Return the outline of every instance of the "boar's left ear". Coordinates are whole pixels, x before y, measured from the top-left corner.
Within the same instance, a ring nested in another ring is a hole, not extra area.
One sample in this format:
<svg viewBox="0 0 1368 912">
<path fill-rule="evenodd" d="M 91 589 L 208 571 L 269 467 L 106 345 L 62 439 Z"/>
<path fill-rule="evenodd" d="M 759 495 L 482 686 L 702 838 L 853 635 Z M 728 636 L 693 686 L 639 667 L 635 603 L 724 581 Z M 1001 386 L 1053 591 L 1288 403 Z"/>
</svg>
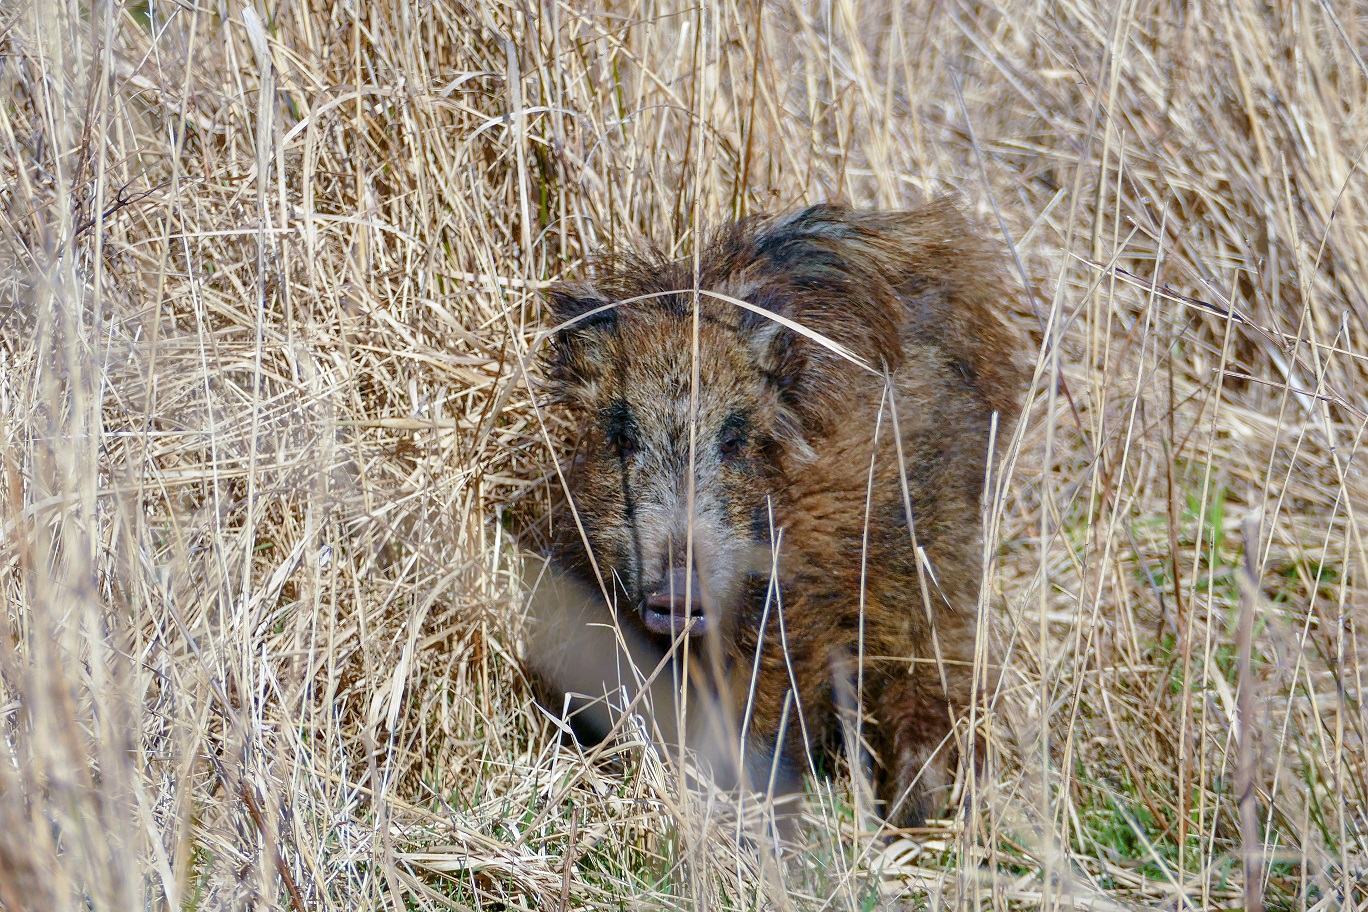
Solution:
<svg viewBox="0 0 1368 912">
<path fill-rule="evenodd" d="M 616 310 L 607 299 L 591 283 L 565 283 L 554 284 L 545 291 L 551 307 L 551 311 L 558 333 L 578 329 L 600 328 L 612 325 L 616 320 Z"/>
<path fill-rule="evenodd" d="M 616 327 L 617 315 L 614 305 L 592 285 L 585 283 L 557 283 L 546 290 L 552 324 L 552 350 L 548 358 L 549 373 L 558 393 L 565 399 L 592 398 L 592 388 L 602 375 L 603 347 L 606 336 Z"/>
</svg>

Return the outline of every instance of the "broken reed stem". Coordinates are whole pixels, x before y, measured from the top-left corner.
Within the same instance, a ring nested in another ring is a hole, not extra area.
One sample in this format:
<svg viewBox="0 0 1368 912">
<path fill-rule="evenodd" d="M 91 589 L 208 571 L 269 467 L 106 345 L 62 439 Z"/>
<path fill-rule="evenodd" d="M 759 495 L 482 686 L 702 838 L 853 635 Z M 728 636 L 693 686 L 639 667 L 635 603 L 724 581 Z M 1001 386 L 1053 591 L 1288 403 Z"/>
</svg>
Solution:
<svg viewBox="0 0 1368 912">
<path fill-rule="evenodd" d="M 1257 790 L 1254 726 L 1257 709 L 1255 694 L 1256 680 L 1252 670 L 1254 623 L 1259 586 L 1254 554 L 1258 551 L 1258 522 L 1251 518 L 1243 523 L 1244 555 L 1241 578 L 1241 594 L 1237 635 L 1238 661 L 1237 733 L 1238 743 L 1238 757 L 1236 780 L 1242 849 L 1245 910 L 1262 910 L 1262 867 L 1263 847 L 1259 830 L 1257 810 Z"/>
</svg>

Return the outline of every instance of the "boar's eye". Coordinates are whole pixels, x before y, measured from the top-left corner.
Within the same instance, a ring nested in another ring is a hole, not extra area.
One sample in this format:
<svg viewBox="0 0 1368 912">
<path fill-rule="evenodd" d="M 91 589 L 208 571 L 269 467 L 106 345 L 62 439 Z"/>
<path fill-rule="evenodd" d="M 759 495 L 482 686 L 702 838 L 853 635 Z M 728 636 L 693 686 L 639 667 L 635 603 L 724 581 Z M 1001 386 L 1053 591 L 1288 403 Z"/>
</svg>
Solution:
<svg viewBox="0 0 1368 912">
<path fill-rule="evenodd" d="M 631 456 L 636 452 L 637 446 L 636 440 L 626 431 L 617 431 L 610 436 L 610 445 L 620 457 L 627 458 Z"/>
<path fill-rule="evenodd" d="M 634 433 L 635 427 L 629 408 L 625 402 L 620 401 L 610 404 L 602 413 L 605 435 L 609 449 L 621 458 L 630 458 L 639 448 Z"/>
<path fill-rule="evenodd" d="M 729 417 L 725 423 L 719 435 L 719 450 L 724 457 L 734 457 L 743 449 L 746 443 L 745 429 L 746 421 L 745 416 L 737 414 Z"/>
</svg>

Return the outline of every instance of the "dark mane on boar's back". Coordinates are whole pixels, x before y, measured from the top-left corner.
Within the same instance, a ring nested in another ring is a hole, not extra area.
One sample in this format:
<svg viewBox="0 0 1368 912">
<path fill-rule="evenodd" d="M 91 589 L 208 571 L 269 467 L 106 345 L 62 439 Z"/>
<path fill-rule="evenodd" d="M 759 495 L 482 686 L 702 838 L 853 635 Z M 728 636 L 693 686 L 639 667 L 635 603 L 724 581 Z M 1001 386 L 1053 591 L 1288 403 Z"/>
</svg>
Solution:
<svg viewBox="0 0 1368 912">
<path fill-rule="evenodd" d="M 943 200 L 910 211 L 866 212 L 822 204 L 787 217 L 747 219 L 718 231 L 695 262 L 644 258 L 604 261 L 592 277 L 548 291 L 555 333 L 546 366 L 554 401 L 575 427 L 565 470 L 567 496 L 545 582 L 534 597 L 526 660 L 548 709 L 565 712 L 581 739 L 603 739 L 625 708 L 647 712 L 660 739 L 698 749 L 723 783 L 797 792 L 816 752 L 841 742 L 843 721 L 858 718 L 871 751 L 885 816 L 891 824 L 913 824 L 947 801 L 960 748 L 954 726 L 974 696 L 975 622 L 982 562 L 980 507 L 993 423 L 1001 441 L 1017 418 L 1024 381 L 1023 342 L 1004 315 L 1014 291 L 1003 274 L 1003 255 Z M 673 717 L 677 683 L 686 679 L 704 706 L 681 731 Z M 703 673 L 681 674 L 677 655 L 685 639 Z M 672 653 L 673 670 L 643 682 Z"/>
</svg>

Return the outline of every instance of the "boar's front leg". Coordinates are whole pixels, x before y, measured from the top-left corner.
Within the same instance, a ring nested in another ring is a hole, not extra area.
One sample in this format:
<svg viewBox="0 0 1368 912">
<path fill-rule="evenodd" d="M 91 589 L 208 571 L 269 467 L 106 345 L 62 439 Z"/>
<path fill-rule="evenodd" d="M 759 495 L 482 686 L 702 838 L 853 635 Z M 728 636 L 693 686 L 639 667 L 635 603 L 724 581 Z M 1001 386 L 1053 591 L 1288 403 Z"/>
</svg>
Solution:
<svg viewBox="0 0 1368 912">
<path fill-rule="evenodd" d="M 870 742 L 875 746 L 879 768 L 877 789 L 886 821 L 892 826 L 920 826 L 926 818 L 944 810 L 950 798 L 961 749 L 961 736 L 954 727 L 974 698 L 975 634 L 972 618 L 946 610 L 937 613 L 933 630 L 917 637 L 908 665 L 897 664 L 874 682 L 869 708 L 872 719 Z M 982 767 L 983 743 L 976 738 L 973 750 L 974 769 Z"/>
<path fill-rule="evenodd" d="M 844 638 L 829 624 L 812 624 L 811 619 L 832 616 L 827 612 L 815 612 L 799 598 L 781 609 L 769 612 L 763 635 L 756 629 L 741 629 L 734 639 L 726 700 L 733 709 L 739 744 L 743 744 L 744 786 L 779 800 L 802 794 L 804 774 L 813 770 L 816 756 L 834 744 L 835 725 L 832 680 L 833 654 L 844 651 Z"/>
</svg>

